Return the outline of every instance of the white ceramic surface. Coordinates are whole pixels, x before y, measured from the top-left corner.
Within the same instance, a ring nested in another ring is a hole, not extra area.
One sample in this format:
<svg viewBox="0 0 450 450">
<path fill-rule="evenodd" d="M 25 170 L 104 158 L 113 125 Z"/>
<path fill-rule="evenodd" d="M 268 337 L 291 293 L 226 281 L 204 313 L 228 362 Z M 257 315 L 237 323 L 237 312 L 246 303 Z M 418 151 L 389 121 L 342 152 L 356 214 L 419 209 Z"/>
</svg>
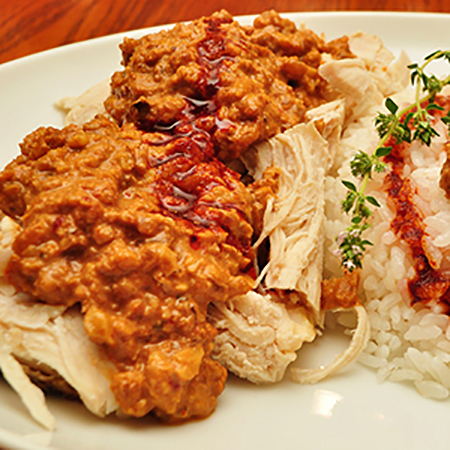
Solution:
<svg viewBox="0 0 450 450">
<path fill-rule="evenodd" d="M 299 386 L 287 380 L 274 386 L 255 386 L 231 377 L 214 413 L 209 419 L 180 426 L 165 426 L 148 419 L 121 421 L 113 417 L 103 420 L 94 417 L 79 404 L 57 398 L 50 398 L 49 405 L 57 420 L 57 430 L 52 433 L 44 430 L 32 420 L 14 392 L 0 378 L 0 445 L 7 448 L 108 450 L 121 449 L 181 449 L 286 450 L 306 448 L 359 450 L 392 449 L 450 449 L 450 434 L 447 429 L 450 412 L 450 402 L 433 401 L 422 398 L 409 386 L 389 383 L 378 384 L 374 372 L 355 363 L 339 374 L 314 386 Z M 41 125 L 62 126 L 62 116 L 53 106 L 53 102 L 65 96 L 79 94 L 92 85 L 106 78 L 119 67 L 120 56 L 117 46 L 123 38 L 121 34 L 63 47 L 0 65 L 0 168 L 18 153 L 18 142 L 32 130 Z M 299 13 L 286 15 L 297 23 L 304 22 L 308 27 L 330 39 L 359 30 L 377 34 L 396 55 L 404 48 L 413 60 L 420 59 L 433 50 L 450 46 L 450 15 L 402 13 Z M 327 362 L 343 347 L 344 339 L 331 333 L 301 351 L 297 364 L 305 367 Z M 139 30 L 125 35 L 137 37 L 149 31 Z M 251 23 L 251 18 L 243 17 L 242 22 Z"/>
</svg>

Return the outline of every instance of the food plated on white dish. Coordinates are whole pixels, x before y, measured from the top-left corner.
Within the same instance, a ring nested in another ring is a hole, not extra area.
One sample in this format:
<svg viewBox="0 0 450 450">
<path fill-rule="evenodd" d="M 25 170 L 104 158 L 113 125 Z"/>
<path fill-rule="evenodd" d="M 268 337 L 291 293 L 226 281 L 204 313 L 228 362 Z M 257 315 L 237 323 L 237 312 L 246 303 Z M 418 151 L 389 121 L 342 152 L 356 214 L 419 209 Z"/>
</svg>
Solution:
<svg viewBox="0 0 450 450">
<path fill-rule="evenodd" d="M 152 422 L 148 419 L 138 419 L 142 421 L 138 423 L 137 419 L 130 419 L 127 421 L 122 422 L 114 418 L 107 419 L 104 421 L 97 419 L 93 416 L 85 420 L 93 421 L 96 423 L 96 427 L 105 427 L 109 430 L 111 426 L 118 435 L 117 439 L 121 439 L 127 436 L 132 440 L 137 439 L 135 440 L 145 446 L 146 439 L 150 440 L 147 442 L 156 442 L 163 443 L 166 438 L 167 440 L 167 446 L 176 444 L 177 439 L 183 439 L 183 435 L 186 433 L 194 439 L 207 440 L 208 436 L 211 436 L 212 432 L 218 433 L 220 429 L 221 424 L 223 425 L 228 420 L 235 421 L 231 418 L 237 413 L 232 412 L 233 408 L 231 407 L 230 402 L 239 402 L 249 395 L 249 399 L 254 398 L 255 402 L 254 405 L 247 405 L 247 401 L 245 400 L 246 407 L 240 411 L 247 411 L 249 415 L 252 415 L 251 411 L 253 406 L 259 406 L 255 410 L 256 417 L 258 413 L 262 413 L 261 421 L 270 420 L 272 414 L 276 414 L 278 418 L 276 421 L 281 420 L 281 416 L 278 416 L 278 412 L 282 410 L 288 414 L 283 415 L 287 421 L 292 421 L 294 417 L 303 422 L 299 417 L 305 417 L 305 421 L 311 420 L 312 428 L 322 425 L 330 427 L 330 440 L 335 443 L 335 441 L 332 437 L 333 432 L 337 438 L 340 434 L 336 425 L 339 419 L 336 419 L 339 409 L 345 409 L 345 404 L 352 401 L 352 397 L 348 395 L 353 395 L 356 402 L 358 398 L 358 393 L 350 394 L 354 390 L 345 384 L 351 382 L 354 388 L 356 382 L 357 386 L 359 383 L 355 381 L 355 376 L 362 381 L 367 382 L 371 385 L 370 392 L 377 392 L 373 390 L 378 388 L 381 396 L 381 392 L 392 392 L 392 389 L 397 389 L 397 395 L 401 397 L 401 404 L 413 404 L 413 402 L 422 402 L 427 401 L 414 394 L 411 388 L 406 388 L 402 385 L 396 386 L 398 385 L 385 384 L 378 386 L 374 378 L 374 373 L 366 371 L 366 370 L 354 364 L 353 364 L 334 377 L 322 382 L 318 385 L 313 386 L 303 385 L 297 385 L 291 382 L 288 376 L 280 383 L 269 387 L 265 385 L 263 386 L 258 385 L 254 386 L 238 379 L 232 378 L 224 392 L 219 398 L 219 405 L 213 415 L 207 419 L 200 422 L 193 422 L 182 425 L 175 428 L 171 427 L 171 434 L 169 438 L 164 432 L 169 430 L 169 428 L 162 426 L 158 428 L 159 425 L 155 422 Z M 419 40 L 420 44 L 416 46 L 405 42 L 395 42 L 393 29 L 386 25 L 396 23 L 397 27 L 401 26 L 408 30 L 408 26 L 413 26 L 421 21 L 426 24 L 427 16 L 409 15 L 371 15 L 364 14 L 356 15 L 327 14 L 323 15 L 300 15 L 287 16 L 298 24 L 305 22 L 307 28 L 312 28 L 317 33 L 324 33 L 328 41 L 343 35 L 351 35 L 355 36 L 356 42 L 361 42 L 360 37 L 362 35 L 355 34 L 358 30 L 362 30 L 367 33 L 372 33 L 378 35 L 382 40 L 387 48 L 391 50 L 397 58 L 400 58 L 399 63 L 397 60 L 397 66 L 393 57 L 391 58 L 381 45 L 381 43 L 376 39 L 369 42 L 366 46 L 371 46 L 372 49 L 377 47 L 382 51 L 378 55 L 376 51 L 371 55 L 358 54 L 356 59 L 358 59 L 366 64 L 354 64 L 359 70 L 364 72 L 365 79 L 368 83 L 372 83 L 371 92 L 373 94 L 372 103 L 368 104 L 363 104 L 360 102 L 354 102 L 352 103 L 351 94 L 342 90 L 342 84 L 339 83 L 339 75 L 333 79 L 334 70 L 332 66 L 333 61 L 328 61 L 328 66 L 324 65 L 323 74 L 324 78 L 328 77 L 329 83 L 335 83 L 334 87 L 335 91 L 341 89 L 341 92 L 333 98 L 335 110 L 338 110 L 342 103 L 342 101 L 346 101 L 350 105 L 342 118 L 334 122 L 335 123 L 334 128 L 331 127 L 329 135 L 325 137 L 316 131 L 312 131 L 308 129 L 302 131 L 316 136 L 317 142 L 314 144 L 316 149 L 319 146 L 320 138 L 327 140 L 328 138 L 328 151 L 332 147 L 333 141 L 332 142 L 333 136 L 337 134 L 335 126 L 346 127 L 356 118 L 351 116 L 355 110 L 355 103 L 357 112 L 359 118 L 368 116 L 373 113 L 370 109 L 375 106 L 378 101 L 381 109 L 383 105 L 383 98 L 400 90 L 405 86 L 405 78 L 401 69 L 403 68 L 405 73 L 407 72 L 404 61 L 402 62 L 401 50 L 405 50 L 412 60 L 419 59 L 437 48 L 437 42 L 423 41 Z M 48 117 L 45 114 L 45 108 L 41 112 L 26 120 L 22 120 L 18 129 L 11 127 L 11 133 L 9 133 L 5 142 L 5 145 L 11 145 L 12 150 L 9 159 L 11 159 L 17 154 L 17 142 L 20 142 L 24 136 L 39 125 L 53 125 L 61 128 L 63 126 L 61 114 L 57 111 L 52 109 L 53 107 L 53 102 L 70 94 L 77 96 L 94 84 L 110 76 L 112 71 L 115 69 L 114 62 L 111 62 L 111 69 L 105 69 L 102 74 L 103 69 L 99 63 L 95 70 L 97 73 L 92 77 L 93 73 L 83 74 L 86 80 L 80 82 L 80 88 L 78 92 L 68 92 L 67 89 L 63 92 L 64 83 L 60 82 L 61 74 L 58 73 L 59 68 L 51 73 L 54 74 L 58 74 L 58 80 L 54 88 L 54 93 L 46 92 L 42 99 L 37 98 L 36 95 L 37 90 L 33 90 L 33 95 L 25 96 L 31 100 L 32 100 L 29 111 L 32 111 L 35 103 L 41 103 L 46 97 L 49 111 Z M 62 59 L 66 59 L 68 61 L 75 61 L 77 57 L 79 58 L 83 58 L 83 49 L 87 52 L 84 56 L 87 61 L 86 66 L 92 65 L 92 61 L 89 61 L 98 50 L 94 50 L 92 46 L 100 45 L 104 42 L 106 43 L 103 45 L 110 45 L 114 48 L 121 39 L 113 37 L 115 38 L 106 38 L 105 41 L 95 41 L 89 44 L 83 44 L 78 47 L 76 46 L 69 47 L 65 49 L 67 53 L 60 49 L 53 53 L 49 53 L 35 57 L 36 58 L 50 58 L 55 54 L 54 58 L 58 57 L 58 53 L 62 53 Z M 333 252 L 335 249 L 332 248 L 337 228 L 333 229 L 330 223 L 336 224 L 338 220 L 330 215 L 332 214 L 340 212 L 330 211 L 330 205 L 328 208 L 327 217 L 322 218 L 324 228 L 327 232 L 321 238 L 331 241 L 325 247 L 325 266 L 327 273 L 326 277 L 328 277 L 336 267 L 339 267 L 339 260 Z M 302 378 L 306 373 L 301 371 L 309 365 L 305 359 L 308 355 L 314 354 L 313 358 L 316 359 L 316 355 L 321 355 L 320 349 L 321 343 L 327 342 L 327 330 L 325 326 L 325 336 L 321 338 L 314 344 L 310 345 L 311 349 L 307 348 L 302 349 L 297 360 L 294 364 L 293 373 L 296 374 L 298 379 Z M 64 435 L 68 436 L 68 433 L 63 431 L 65 426 L 64 419 L 64 412 L 60 414 L 56 413 L 55 416 L 57 419 L 57 427 L 54 434 L 43 432 L 41 435 L 38 431 L 34 437 L 42 438 L 44 435 L 49 439 L 50 445 L 59 448 L 65 446 Z M 239 373 L 239 367 L 241 368 L 245 366 L 242 362 L 239 365 L 239 358 L 233 358 L 233 355 L 223 352 L 216 357 L 220 362 L 226 366 L 233 372 L 242 377 L 250 378 L 256 371 L 252 371 L 244 373 Z M 247 442 L 247 448 L 252 448 L 251 446 L 256 444 L 261 437 L 253 432 L 257 427 L 259 421 L 249 422 L 247 419 L 246 423 L 249 428 L 249 432 L 247 433 L 241 432 L 236 434 L 236 442 Z M 384 413 L 381 405 L 377 403 L 377 412 L 373 414 L 375 418 L 375 425 L 371 429 L 369 424 L 364 422 L 363 427 L 369 427 L 368 430 L 374 430 L 378 427 L 384 425 L 387 415 Z M 345 197 L 345 189 L 340 193 L 338 188 L 331 185 L 336 176 L 330 175 L 328 176 L 332 178 L 326 178 L 322 174 L 323 184 L 323 193 L 324 197 L 328 188 L 332 194 L 336 194 L 338 196 L 343 193 Z M 14 77 L 14 70 L 20 70 L 20 65 L 26 64 L 27 61 L 32 62 L 33 58 L 29 58 L 29 59 L 16 62 L 16 63 L 4 66 L 3 73 L 7 82 L 9 77 Z M 322 169 L 322 173 L 326 170 L 338 170 L 337 164 L 341 164 L 342 167 L 344 167 L 345 154 L 343 153 L 337 163 L 327 161 L 327 157 L 325 157 L 324 165 Z M 310 323 L 312 323 L 314 330 L 319 329 L 321 333 L 323 329 L 321 322 L 322 319 L 318 316 L 314 318 L 314 314 L 307 311 L 304 315 Z M 294 279 L 294 283 L 289 286 L 285 286 L 273 284 L 266 286 L 269 289 L 287 290 L 291 291 L 299 288 Z M 264 282 L 272 282 L 277 279 L 276 274 L 270 273 L 270 267 L 265 270 L 263 265 L 261 272 L 264 277 L 265 275 Z M 222 342 L 226 349 L 233 341 L 233 346 L 236 347 L 236 342 L 232 339 L 240 339 L 241 336 L 234 334 L 234 336 L 225 336 Z M 364 279 L 363 283 L 367 284 L 366 289 L 370 286 L 370 281 L 372 281 L 372 286 L 379 283 L 379 282 L 373 280 L 374 275 L 373 273 L 363 274 Z M 373 358 L 387 358 L 384 354 L 386 352 L 386 348 L 380 349 L 371 347 L 369 342 L 369 351 L 371 348 L 372 354 L 379 352 Z M 245 316 L 245 311 L 246 305 L 242 306 L 238 303 L 233 303 L 233 307 L 229 310 Z M 391 67 L 389 70 L 382 73 L 377 73 L 377 67 L 375 63 L 372 66 L 369 60 L 370 56 L 374 57 L 374 55 L 379 68 L 384 67 Z M 61 399 L 50 399 L 50 412 L 52 409 L 52 403 L 55 402 L 64 409 L 68 402 Z M 285 436 L 285 442 L 287 449 L 293 442 L 294 436 L 290 436 L 288 432 Z M 428 20 L 436 20 L 436 23 L 439 24 L 445 21 L 445 17 L 439 16 L 428 17 Z M 363 139 L 364 143 L 369 143 L 374 140 L 373 130 L 368 133 L 367 137 Z M 8 427 L 8 432 L 19 433 L 19 439 L 20 437 L 19 429 L 13 421 L 11 427 Z M 48 62 L 43 63 L 43 67 L 39 68 L 39 59 L 38 62 L 38 66 L 35 74 L 39 74 L 39 70 L 43 71 L 42 76 L 45 76 L 45 67 L 48 67 Z M 380 29 L 379 33 L 373 30 L 375 18 L 379 24 L 384 24 L 383 28 L 379 25 Z M 221 328 L 220 323 L 223 323 L 224 319 L 219 317 L 214 323 L 216 328 L 220 330 Z M 303 323 L 303 330 L 308 329 L 308 326 L 300 319 L 291 319 L 295 323 Z M 446 408 L 440 403 L 431 403 L 434 405 L 429 408 Z M 331 205 L 338 205 L 340 199 L 329 200 Z M 368 337 L 364 339 L 365 330 L 362 330 L 359 335 L 365 343 Z M 329 116 L 319 116 L 319 120 L 325 124 L 333 122 L 326 122 L 325 117 Z M 441 328 L 445 326 L 443 317 L 438 318 Z M 310 340 L 311 333 L 307 333 L 302 342 Z M 382 346 L 393 339 L 389 337 L 384 336 L 386 342 L 379 344 Z M 271 242 L 271 248 L 275 248 L 279 243 L 279 241 Z M 353 419 L 357 421 L 360 420 L 364 421 L 366 416 L 362 415 L 360 417 Z M 137 112 L 145 111 L 141 102 Z M 337 22 L 333 21 L 336 17 L 340 18 L 339 27 L 336 26 Z M 310 122 L 314 122 L 314 113 L 310 113 L 311 117 L 309 118 Z M 37 83 L 37 79 L 30 80 L 30 86 Z M 264 146 L 260 146 L 257 150 L 259 152 L 264 152 Z M 404 397 L 409 399 L 408 395 L 412 397 L 410 401 L 412 403 L 405 402 Z M 231 159 L 225 152 L 225 156 L 221 156 L 224 160 Z M 384 242 L 384 245 L 393 243 L 393 237 L 390 241 Z M 375 294 L 379 297 L 387 294 L 383 292 Z M 297 428 L 292 425 L 285 428 L 290 430 Z M 298 343 L 293 346 L 294 352 L 299 347 Z M 280 377 L 279 375 L 275 375 L 273 381 L 277 381 Z M 354 52 L 358 52 L 358 44 L 355 44 Z M 387 77 L 388 83 L 383 83 L 383 77 Z M 318 365 L 322 365 L 324 361 L 315 361 Z M 402 420 L 395 416 L 392 420 L 397 421 Z M 250 173 L 250 175 L 257 179 L 258 175 Z M 174 210 L 174 206 L 181 206 L 172 204 L 168 205 Z M 95 439 L 95 431 L 89 435 Z M 361 96 L 361 92 L 356 92 L 356 97 Z M 73 412 L 80 406 L 76 403 Z M 281 369 L 281 376 L 284 374 L 285 368 Z M 328 128 L 323 126 L 321 128 L 322 132 Z M 245 358 L 245 361 L 252 361 L 252 358 Z M 256 379 L 251 381 L 268 381 L 266 380 Z M 36 430 L 30 423 L 30 430 Z M 267 235 L 271 234 L 274 229 L 270 229 Z M 375 361 L 372 357 L 371 364 L 375 365 Z M 323 107 L 321 111 L 319 108 L 319 113 L 324 114 Z M 141 431 L 146 429 L 145 426 L 149 427 L 147 432 Z M 404 370 L 406 367 L 400 367 L 399 365 L 398 369 Z M 424 381 L 430 381 L 427 376 L 423 380 Z M 149 117 L 145 115 L 144 119 L 148 121 Z M 273 232 L 273 239 L 276 239 L 276 234 Z M 222 313 L 227 317 L 226 313 L 222 308 Z M 372 335 L 372 342 L 374 342 L 376 338 Z M 330 419 L 329 422 L 323 422 L 324 419 Z M 66 430 L 73 426 L 71 422 Z M 75 430 L 79 424 L 81 427 L 81 423 L 75 424 Z M 267 410 L 262 406 L 267 403 Z M 142 32 L 136 32 L 136 37 L 138 34 L 142 35 Z M 336 389 L 331 388 L 335 382 Z M 292 396 L 292 401 L 288 401 L 286 400 Z M 307 128 L 309 125 L 305 125 L 300 128 Z M 349 323 L 344 320 L 346 319 L 341 319 L 341 322 Z M 10 140 L 14 140 L 14 144 L 12 146 Z M 374 231 L 377 227 L 373 227 L 370 231 Z M 222 329 L 230 329 L 230 327 L 222 327 Z M 80 412 L 82 418 L 84 416 L 84 412 Z M 15 423 L 20 423 L 20 420 L 27 420 L 25 419 L 20 419 Z M 77 51 L 82 53 L 78 56 L 76 54 Z M 380 328 L 387 327 L 384 323 Z M 143 120 L 142 114 L 139 118 L 139 120 Z M 303 302 L 302 306 L 305 311 L 305 305 Z M 373 287 L 371 292 L 377 291 Z M 297 399 L 294 401 L 295 395 L 298 395 Z M 212 430 L 207 431 L 209 425 Z M 94 69 L 92 66 L 87 72 Z M 276 212 L 278 208 L 274 208 L 273 211 Z M 275 302 L 275 304 L 280 305 L 280 302 Z M 96 334 L 91 329 L 92 335 Z M 248 438 L 251 442 L 244 441 Z M 56 58 L 54 64 L 58 64 Z M 370 358 L 366 356 L 366 362 Z M 278 168 L 280 166 L 279 159 L 278 161 Z M 5 110 L 5 121 L 7 115 Z M 362 410 L 368 412 L 368 415 L 372 415 L 366 410 Z M 269 142 L 269 145 L 276 145 Z M 14 216 L 15 212 L 9 215 Z M 365 120 L 369 123 L 369 118 Z M 376 148 L 376 138 L 374 144 Z M 30 154 L 30 150 L 25 153 Z M 288 167 L 292 170 L 292 165 Z M 287 232 L 292 233 L 292 229 Z M 314 300 L 309 303 L 314 304 Z M 216 348 L 220 348 L 219 343 Z M 14 351 L 10 353 L 14 356 Z M 261 364 L 257 360 L 256 364 Z M 15 407 L 20 409 L 20 405 Z M 139 431 L 133 429 L 137 427 Z M 68 443 L 68 448 L 70 448 L 70 443 Z M 343 351 L 340 347 L 339 352 Z M 17 416 L 21 417 L 20 412 Z M 71 52 L 75 52 L 75 54 L 70 54 Z M 256 167 L 254 164 L 250 167 Z M 335 167 L 333 169 L 332 167 L 334 163 Z M 280 203 L 281 206 L 286 203 Z M 284 229 L 286 230 L 287 224 L 286 224 Z M 310 367 L 315 366 L 312 363 Z M 15 116 L 10 113 L 11 117 Z M 24 129 L 26 124 L 27 130 Z M 349 95 L 346 99 L 345 95 Z M 285 133 L 289 136 L 289 132 Z M 437 150 L 438 154 L 441 150 Z M 320 192 L 320 188 L 316 191 Z M 398 301 L 398 297 L 394 298 Z M 388 330 L 380 330 L 384 332 Z M 378 398 L 377 394 L 373 394 Z M 396 404 L 396 408 L 400 407 Z M 276 423 L 279 427 L 280 423 Z M 127 433 L 131 433 L 129 437 Z M 222 121 L 225 118 L 221 117 Z M 438 156 L 437 161 L 440 161 Z M 331 250 L 328 252 L 328 247 Z M 399 253 L 396 249 L 396 254 Z M 371 354 L 366 352 L 366 354 L 372 355 Z M 415 381 L 423 381 L 419 380 L 412 380 Z M 241 407 L 244 408 L 244 403 Z M 33 435 L 33 432 L 28 433 Z M 310 108 L 309 109 L 314 110 L 314 108 Z M 270 218 L 268 217 L 268 224 Z M 306 304 L 306 311 L 308 309 Z M 427 320 L 431 319 L 429 316 Z M 302 331 L 303 335 L 306 333 Z M 318 332 L 315 330 L 314 334 Z M 366 381 L 369 379 L 373 381 Z M 51 97 L 50 101 L 47 100 Z M 8 222 L 4 225 L 7 226 Z M 271 442 L 270 439 L 267 443 Z M 344 29 L 346 25 L 347 29 Z M 401 278 L 401 274 L 398 276 Z M 33 295 L 37 295 L 35 292 Z M 440 334 L 446 334 L 441 332 Z M 319 351 L 317 348 L 319 345 Z M 24 356 L 22 353 L 22 359 Z M 141 434 L 145 434 L 145 437 Z M 278 229 L 283 229 L 282 227 Z M 370 313 L 370 308 L 368 308 Z M 217 426 L 220 428 L 215 428 Z"/>
</svg>

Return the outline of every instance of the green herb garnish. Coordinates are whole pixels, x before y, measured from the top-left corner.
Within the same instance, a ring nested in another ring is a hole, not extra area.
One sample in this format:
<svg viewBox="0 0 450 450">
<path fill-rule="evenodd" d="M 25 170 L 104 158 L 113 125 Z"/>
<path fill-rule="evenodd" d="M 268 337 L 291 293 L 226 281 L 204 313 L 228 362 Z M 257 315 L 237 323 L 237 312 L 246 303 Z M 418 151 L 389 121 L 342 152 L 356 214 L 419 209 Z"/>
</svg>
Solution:
<svg viewBox="0 0 450 450">
<path fill-rule="evenodd" d="M 347 195 L 341 205 L 344 212 L 352 215 L 351 225 L 336 238 L 338 248 L 335 252 L 341 259 L 341 266 L 350 271 L 362 267 L 363 256 L 367 246 L 374 244 L 363 238 L 362 233 L 371 226 L 369 220 L 372 214 L 371 205 L 376 207 L 380 206 L 375 197 L 365 195 L 367 184 L 374 172 L 382 173 L 387 165 L 380 159 L 390 154 L 392 150 L 391 146 L 386 145 L 389 139 L 393 138 L 396 144 L 404 142 L 410 143 L 417 140 L 429 146 L 433 137 L 438 136 L 438 132 L 433 128 L 431 112 L 444 109 L 434 102 L 436 95 L 442 90 L 444 86 L 450 84 L 450 75 L 441 80 L 434 75 L 427 75 L 424 70 L 432 61 L 443 59 L 450 63 L 450 51 L 444 51 L 438 50 L 427 56 L 421 66 L 416 63 L 407 66 L 411 71 L 411 84 L 416 86 L 415 102 L 400 110 L 398 105 L 390 98 L 386 98 L 385 105 L 388 113 L 379 113 L 375 120 L 375 126 L 380 138 L 379 142 L 373 153 L 369 155 L 361 150 L 351 159 L 350 166 L 352 175 L 361 181 L 359 187 L 349 181 L 342 180 L 347 189 Z M 447 126 L 450 133 L 450 109 L 441 119 Z"/>
</svg>

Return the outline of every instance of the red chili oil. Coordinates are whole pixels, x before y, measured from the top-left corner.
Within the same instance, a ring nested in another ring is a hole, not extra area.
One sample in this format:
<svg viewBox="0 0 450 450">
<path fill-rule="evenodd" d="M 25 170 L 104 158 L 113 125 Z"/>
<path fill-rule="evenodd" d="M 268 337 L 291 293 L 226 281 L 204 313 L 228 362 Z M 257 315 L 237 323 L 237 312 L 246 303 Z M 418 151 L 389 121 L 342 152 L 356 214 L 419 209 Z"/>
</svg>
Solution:
<svg viewBox="0 0 450 450">
<path fill-rule="evenodd" d="M 398 145 L 392 140 L 387 144 L 392 146 L 392 151 L 384 160 L 392 167 L 385 177 L 385 186 L 390 200 L 394 206 L 395 216 L 391 223 L 391 228 L 395 234 L 403 240 L 410 248 L 415 274 L 407 283 L 412 305 L 419 303 L 427 304 L 434 300 L 443 307 L 444 313 L 450 313 L 450 281 L 444 275 L 434 268 L 435 264 L 426 253 L 424 240 L 428 236 L 425 230 L 424 217 L 420 210 L 413 204 L 413 197 L 416 192 L 408 178 L 403 177 L 403 168 L 405 163 L 403 155 L 410 145 L 403 143 Z"/>
<path fill-rule="evenodd" d="M 148 166 L 158 170 L 158 177 L 153 185 L 164 213 L 173 218 L 185 221 L 194 231 L 189 243 L 193 249 L 201 251 L 201 233 L 206 229 L 219 233 L 227 232 L 226 243 L 234 247 L 244 255 L 253 260 L 253 252 L 250 241 L 242 242 L 236 235 L 235 231 L 225 227 L 221 211 L 232 211 L 239 215 L 243 221 L 250 221 L 238 206 L 218 199 L 212 204 L 203 199 L 204 195 L 221 184 L 228 190 L 234 190 L 240 179 L 240 175 L 228 168 L 215 157 L 215 151 L 212 137 L 217 130 L 226 130 L 235 126 L 231 121 L 220 119 L 217 114 L 220 107 L 216 95 L 220 87 L 222 71 L 226 71 L 230 64 L 234 59 L 228 38 L 220 25 L 230 22 L 226 19 L 210 18 L 207 22 L 206 37 L 198 43 L 198 55 L 197 63 L 201 67 L 202 75 L 195 86 L 196 98 L 185 97 L 186 106 L 173 124 L 146 121 L 148 104 L 144 102 L 137 102 L 133 105 L 141 119 L 137 124 L 138 128 L 151 134 L 158 133 L 159 141 L 153 137 L 148 141 L 151 147 L 165 146 L 163 155 L 156 155 L 149 150 Z M 253 263 L 248 266 L 248 273 L 254 272 Z"/>
</svg>

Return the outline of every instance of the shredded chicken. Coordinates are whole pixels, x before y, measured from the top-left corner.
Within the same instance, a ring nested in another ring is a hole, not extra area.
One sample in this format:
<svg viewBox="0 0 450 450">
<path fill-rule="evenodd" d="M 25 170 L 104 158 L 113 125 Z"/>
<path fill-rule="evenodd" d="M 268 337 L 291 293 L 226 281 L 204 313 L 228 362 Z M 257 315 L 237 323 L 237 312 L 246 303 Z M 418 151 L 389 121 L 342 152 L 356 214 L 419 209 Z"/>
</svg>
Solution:
<svg viewBox="0 0 450 450">
<path fill-rule="evenodd" d="M 385 97 L 399 91 L 408 85 L 408 77 L 405 68 L 409 58 L 403 52 L 395 63 L 391 52 L 384 47 L 380 39 L 375 36 L 359 32 L 350 36 L 349 41 L 350 50 L 358 57 L 350 59 L 336 60 L 330 59 L 320 66 L 319 73 L 328 83 L 334 94 L 346 100 L 347 124 L 357 118 L 367 114 L 373 106 L 381 104 Z"/>
<path fill-rule="evenodd" d="M 264 226 L 255 247 L 260 246 L 267 237 L 270 242 L 270 258 L 258 278 L 264 288 L 291 292 L 290 299 L 307 305 L 313 316 L 304 316 L 313 326 L 321 325 L 323 320 L 321 300 L 323 226 L 324 178 L 332 167 L 343 127 L 350 121 L 367 113 L 373 106 L 381 103 L 384 97 L 405 87 L 408 82 L 405 67 L 407 56 L 402 53 L 398 61 L 394 62 L 394 56 L 383 45 L 379 38 L 363 33 L 354 33 L 349 40 L 349 48 L 358 57 L 340 60 L 329 59 L 320 66 L 319 73 L 328 81 L 332 91 L 339 99 L 309 111 L 306 116 L 310 123 L 298 125 L 284 133 L 251 148 L 242 158 L 251 175 L 256 179 L 260 179 L 267 168 L 276 167 L 280 169 L 278 194 L 268 202 L 264 217 Z M 269 356 L 264 353 L 265 340 L 254 341 L 252 347 L 235 338 L 237 323 L 246 328 L 240 310 L 224 304 L 221 309 L 220 327 L 215 352 L 217 358 L 228 368 L 241 376 L 254 380 L 256 374 L 242 360 L 251 361 L 254 354 L 265 355 L 265 366 L 273 368 L 278 364 L 280 374 L 286 369 L 285 360 L 273 352 Z M 349 347 L 330 365 L 316 370 L 293 369 L 293 379 L 300 383 L 315 382 L 335 372 L 355 359 L 366 345 L 370 332 L 369 322 L 362 306 L 353 305 L 358 317 L 358 324 Z M 306 340 L 291 346 L 292 356 Z M 335 310 L 349 307 L 337 299 Z M 250 303 L 250 299 L 239 299 Z M 223 330 L 234 329 L 232 333 Z M 227 340 L 233 342 L 224 346 Z M 238 368 L 236 361 L 242 361 Z"/>
<path fill-rule="evenodd" d="M 105 113 L 104 102 L 110 93 L 109 78 L 93 86 L 81 95 L 77 97 L 72 96 L 61 99 L 55 103 L 55 106 L 60 109 L 66 114 L 64 119 L 65 125 L 74 124 L 81 126 L 94 118 L 97 114 L 101 114 Z"/>
<path fill-rule="evenodd" d="M 282 378 L 289 363 L 296 359 L 296 353 L 305 342 L 311 342 L 317 334 L 315 326 L 321 324 L 322 318 L 320 305 L 323 257 L 322 246 L 324 212 L 323 203 L 325 174 L 332 165 L 334 146 L 328 144 L 317 128 L 332 142 L 338 139 L 345 114 L 340 100 L 311 111 L 311 123 L 299 125 L 282 134 L 254 147 L 244 155 L 244 161 L 254 179 L 261 179 L 268 168 L 276 166 L 280 173 L 278 195 L 269 200 L 265 211 L 263 229 L 255 246 L 259 246 L 267 237 L 270 242 L 270 258 L 259 278 L 262 288 L 271 292 L 265 295 L 252 292 L 224 304 L 216 305 L 209 313 L 210 319 L 219 332 L 215 340 L 214 357 L 235 374 L 254 382 L 274 382 Z M 291 337 L 286 339 L 288 329 Z"/>
<path fill-rule="evenodd" d="M 16 390 L 35 419 L 48 429 L 53 429 L 55 424 L 53 417 L 46 407 L 42 391 L 31 382 L 19 362 L 23 361 L 38 368 L 51 369 L 60 375 L 68 384 L 74 388 L 87 408 L 96 415 L 103 417 L 119 408 L 110 389 L 107 373 L 113 369 L 94 343 L 90 341 L 85 331 L 81 314 L 75 309 L 66 310 L 64 306 L 53 306 L 30 301 L 27 295 L 17 292 L 0 276 L 0 369 L 8 382 Z M 17 225 L 10 219 L 6 217 L 1 221 L 1 239 L 0 260 L 3 264 L 10 249 L 3 244 L 8 243 L 18 231 Z"/>
<path fill-rule="evenodd" d="M 30 380 L 25 373 L 24 370 L 17 360 L 13 357 L 10 351 L 5 345 L 4 336 L 0 335 L 0 368 L 6 380 L 20 396 L 23 402 L 35 420 L 49 430 L 55 429 L 55 419 L 46 405 L 44 393 L 34 384 Z"/>
<path fill-rule="evenodd" d="M 322 366 L 316 369 L 307 369 L 291 368 L 292 379 L 297 382 L 303 384 L 314 384 L 337 372 L 355 360 L 366 346 L 370 337 L 370 325 L 365 308 L 361 305 L 357 305 L 353 308 L 357 314 L 358 322 L 358 326 L 354 331 L 350 345 L 346 348 L 344 352 L 338 355 L 332 363 L 326 366 Z"/>
<path fill-rule="evenodd" d="M 308 305 L 316 314 L 317 320 L 320 315 L 320 286 L 322 278 L 322 243 L 324 212 L 324 179 L 332 163 L 332 155 L 327 141 L 321 136 L 313 122 L 298 125 L 290 130 L 252 148 L 244 157 L 248 170 L 257 180 L 268 167 L 273 166 L 280 168 L 281 172 L 277 196 L 269 201 L 264 216 L 264 227 L 254 247 L 258 247 L 268 236 L 270 243 L 270 257 L 259 278 L 263 283 L 264 288 L 294 291 L 300 296 L 300 300 Z M 331 136 L 336 129 L 340 133 L 344 112 L 339 102 L 335 102 L 330 108 L 318 110 L 310 115 L 318 122 L 322 121 L 321 129 Z"/>
<path fill-rule="evenodd" d="M 272 294 L 262 295 L 256 292 L 250 292 L 232 300 L 229 304 L 217 303 L 210 311 L 210 320 L 217 329 L 219 333 L 215 340 L 215 347 L 213 356 L 235 374 L 256 383 L 280 381 L 283 377 L 287 366 L 296 359 L 296 352 L 304 342 L 310 342 L 316 337 L 316 331 L 304 308 L 286 305 L 277 301 L 276 295 Z"/>
</svg>

